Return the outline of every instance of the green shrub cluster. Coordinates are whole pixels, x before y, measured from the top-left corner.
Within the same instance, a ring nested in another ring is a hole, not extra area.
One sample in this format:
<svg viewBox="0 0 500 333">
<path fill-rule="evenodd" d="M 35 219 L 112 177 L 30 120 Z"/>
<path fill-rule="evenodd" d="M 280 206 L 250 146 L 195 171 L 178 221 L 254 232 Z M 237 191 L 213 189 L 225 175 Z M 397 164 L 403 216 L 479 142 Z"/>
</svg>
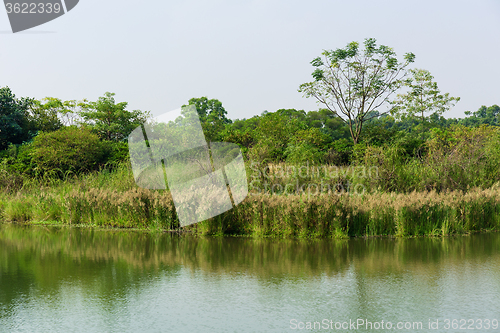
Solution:
<svg viewBox="0 0 500 333">
<path fill-rule="evenodd" d="M 47 133 L 42 133 L 35 137 L 32 144 L 30 154 L 34 174 L 47 174 L 54 173 L 61 177 L 68 173 L 77 173 L 95 170 L 105 162 L 105 158 L 109 153 L 109 148 L 99 139 L 97 135 L 84 128 L 80 129 L 75 127 L 68 127 L 58 131 Z"/>
<path fill-rule="evenodd" d="M 86 128 L 66 127 L 59 130 L 45 133 L 41 132 L 30 142 L 19 145 L 10 145 L 8 149 L 3 152 L 3 158 L 0 167 L 0 189 L 9 190 L 21 188 L 23 183 L 33 178 L 54 179 L 62 179 L 106 168 L 111 168 L 128 160 L 128 146 L 126 142 L 103 141 L 95 134 Z"/>
<path fill-rule="evenodd" d="M 487 126 L 473 127 L 454 126 L 447 130 L 433 129 L 430 137 L 425 143 L 420 153 L 413 157 L 408 157 L 404 146 L 397 144 L 366 148 L 363 155 L 356 162 L 360 165 L 377 167 L 378 171 L 377 177 L 356 178 L 352 181 L 363 184 L 369 188 L 385 191 L 405 192 L 437 190 L 435 191 L 458 190 L 467 191 L 468 188 L 476 187 L 487 188 L 500 181 L 500 132 L 498 127 Z"/>
</svg>

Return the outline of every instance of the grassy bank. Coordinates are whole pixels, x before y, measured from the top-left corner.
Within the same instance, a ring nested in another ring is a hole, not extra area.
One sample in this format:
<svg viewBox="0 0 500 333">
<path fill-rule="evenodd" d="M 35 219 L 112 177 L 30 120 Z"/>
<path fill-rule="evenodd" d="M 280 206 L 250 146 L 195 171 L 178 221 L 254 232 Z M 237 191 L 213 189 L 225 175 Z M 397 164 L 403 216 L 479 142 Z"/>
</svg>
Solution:
<svg viewBox="0 0 500 333">
<path fill-rule="evenodd" d="M 386 193 L 371 192 L 360 195 L 346 192 L 312 193 L 308 191 L 283 195 L 253 192 L 237 207 L 219 216 L 182 229 L 201 235 L 239 235 L 281 237 L 331 237 L 340 238 L 360 236 L 410 236 L 465 234 L 479 231 L 500 229 L 500 186 L 494 186 L 488 189 L 471 189 L 467 191 L 436 192 Z M 156 230 L 174 230 L 180 228 L 170 192 L 146 190 L 136 187 L 128 167 L 124 165 L 111 172 L 102 172 L 64 180 L 26 183 L 21 190 L 0 193 L 0 212 L 2 220 L 17 222 L 49 222 L 56 221 L 63 224 L 129 228 L 140 228 Z"/>
</svg>

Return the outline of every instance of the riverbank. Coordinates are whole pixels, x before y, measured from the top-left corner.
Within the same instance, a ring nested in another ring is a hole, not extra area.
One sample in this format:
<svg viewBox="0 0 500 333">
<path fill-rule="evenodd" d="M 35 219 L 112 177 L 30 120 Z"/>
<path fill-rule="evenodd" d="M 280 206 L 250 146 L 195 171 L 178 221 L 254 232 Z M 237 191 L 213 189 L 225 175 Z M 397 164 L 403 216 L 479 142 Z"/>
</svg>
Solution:
<svg viewBox="0 0 500 333">
<path fill-rule="evenodd" d="M 472 189 L 465 193 L 458 191 L 437 193 L 433 192 L 416 192 L 405 194 L 383 193 L 373 193 L 361 195 L 345 193 L 326 193 L 314 195 L 301 194 L 277 195 L 252 193 L 237 207 L 217 217 L 180 229 L 172 198 L 169 192 L 148 190 L 136 188 L 122 190 L 118 188 L 108 189 L 83 182 L 34 190 L 0 195 L 0 213 L 3 220 L 20 223 L 56 223 L 64 225 L 81 225 L 95 227 L 133 228 L 159 231 L 180 230 L 199 235 L 237 235 L 257 237 L 298 238 L 341 238 L 375 236 L 413 237 L 418 236 L 441 236 L 500 230 L 500 187 L 496 186 L 486 190 Z"/>
</svg>

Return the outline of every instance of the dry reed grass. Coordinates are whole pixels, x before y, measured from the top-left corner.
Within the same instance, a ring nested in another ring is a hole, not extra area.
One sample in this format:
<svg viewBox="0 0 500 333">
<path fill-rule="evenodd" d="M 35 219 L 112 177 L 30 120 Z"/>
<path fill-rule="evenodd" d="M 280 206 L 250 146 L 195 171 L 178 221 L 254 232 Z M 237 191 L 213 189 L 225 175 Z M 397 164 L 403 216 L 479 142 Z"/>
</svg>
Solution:
<svg viewBox="0 0 500 333">
<path fill-rule="evenodd" d="M 219 216 L 185 228 L 198 234 L 225 235 L 229 234 L 280 237 L 332 237 L 339 238 L 357 236 L 405 236 L 461 234 L 485 230 L 499 229 L 500 223 L 500 189 L 496 187 L 487 190 L 473 189 L 466 193 L 460 191 L 446 192 L 415 192 L 408 194 L 371 194 L 363 196 L 344 194 L 320 194 L 315 196 L 301 195 L 274 195 L 262 194 L 249 196 L 237 207 Z M 179 228 L 179 223 L 170 192 L 155 191 L 136 188 L 122 192 L 112 190 L 93 188 L 83 190 L 78 187 L 65 195 L 55 192 L 46 191 L 0 198 L 0 209 L 4 220 L 17 222 L 40 221 L 57 221 L 67 224 L 84 224 L 98 226 L 149 228 L 164 230 L 173 230 Z"/>
<path fill-rule="evenodd" d="M 264 193 L 250 195 L 239 205 L 223 214 L 183 229 L 200 235 L 249 235 L 261 237 L 323 237 L 344 238 L 356 236 L 398 236 L 407 237 L 425 235 L 440 235 L 463 234 L 485 230 L 498 230 L 500 226 L 500 185 L 496 185 L 488 189 L 473 188 L 466 191 L 429 191 L 406 193 L 372 193 L 361 195 L 332 193 L 275 195 Z M 0 215 L 3 220 L 19 222 L 42 221 L 57 221 L 64 224 L 79 224 L 128 228 L 144 228 L 156 230 L 179 230 L 179 222 L 172 198 L 168 191 L 147 190 L 135 187 L 130 169 L 124 168 L 108 174 L 96 174 L 43 187 L 35 184 L 14 193 L 0 193 Z"/>
</svg>

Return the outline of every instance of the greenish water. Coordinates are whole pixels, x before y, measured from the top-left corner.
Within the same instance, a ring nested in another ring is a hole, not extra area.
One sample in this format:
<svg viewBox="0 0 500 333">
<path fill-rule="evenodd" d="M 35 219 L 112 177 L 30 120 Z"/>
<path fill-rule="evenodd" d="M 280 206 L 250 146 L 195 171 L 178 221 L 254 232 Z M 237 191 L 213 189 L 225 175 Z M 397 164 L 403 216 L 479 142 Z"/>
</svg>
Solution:
<svg viewBox="0 0 500 333">
<path fill-rule="evenodd" d="M 324 240 L 316 241 L 227 238 L 195 238 L 165 234 L 0 224 L 0 332 L 285 332 L 289 331 L 352 332 L 467 332 L 500 332 L 500 327 L 495 328 L 495 320 L 500 320 L 500 234 L 486 234 L 452 238 Z M 371 322 L 372 330 L 364 323 L 354 330 L 349 320 L 357 324 L 362 320 Z M 438 329 L 429 330 L 429 320 L 438 325 Z M 316 329 L 307 329 L 307 322 L 316 323 Z M 390 330 L 386 329 L 389 321 L 394 327 Z M 396 329 L 399 322 L 404 329 Z"/>
</svg>

